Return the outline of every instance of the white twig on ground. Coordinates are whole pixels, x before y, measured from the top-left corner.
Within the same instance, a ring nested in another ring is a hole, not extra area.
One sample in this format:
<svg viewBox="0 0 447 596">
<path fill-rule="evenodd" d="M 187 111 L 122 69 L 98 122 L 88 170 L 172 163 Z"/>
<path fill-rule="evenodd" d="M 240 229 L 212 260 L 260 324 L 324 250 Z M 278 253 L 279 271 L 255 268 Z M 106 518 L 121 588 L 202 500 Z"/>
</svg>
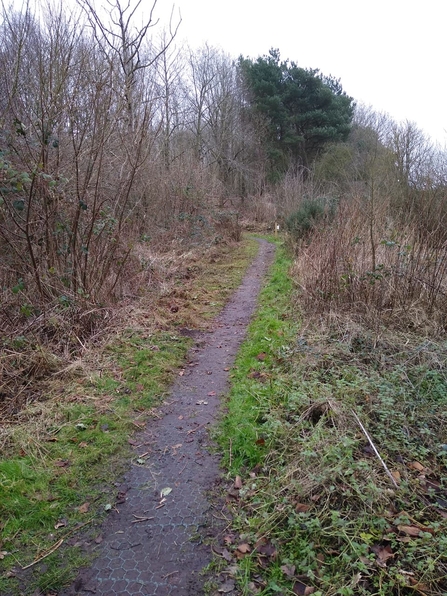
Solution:
<svg viewBox="0 0 447 596">
<path fill-rule="evenodd" d="M 395 488 L 399 488 L 397 483 L 391 473 L 386 464 L 380 455 L 371 438 L 356 413 L 352 409 L 352 413 L 371 446 L 386 472 L 395 487 Z"/>
</svg>

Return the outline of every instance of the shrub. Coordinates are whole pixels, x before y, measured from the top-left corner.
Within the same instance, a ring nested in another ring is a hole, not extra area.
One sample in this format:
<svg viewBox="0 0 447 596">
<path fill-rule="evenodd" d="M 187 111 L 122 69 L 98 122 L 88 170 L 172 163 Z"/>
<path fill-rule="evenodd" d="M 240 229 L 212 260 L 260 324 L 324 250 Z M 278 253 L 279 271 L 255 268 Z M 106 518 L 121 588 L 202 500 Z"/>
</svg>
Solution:
<svg viewBox="0 0 447 596">
<path fill-rule="evenodd" d="M 309 199 L 302 202 L 299 208 L 286 219 L 286 228 L 290 233 L 295 241 L 308 237 L 310 233 L 314 230 L 316 225 L 324 219 L 333 217 L 335 210 L 335 200 L 321 197 L 316 199 Z"/>
</svg>

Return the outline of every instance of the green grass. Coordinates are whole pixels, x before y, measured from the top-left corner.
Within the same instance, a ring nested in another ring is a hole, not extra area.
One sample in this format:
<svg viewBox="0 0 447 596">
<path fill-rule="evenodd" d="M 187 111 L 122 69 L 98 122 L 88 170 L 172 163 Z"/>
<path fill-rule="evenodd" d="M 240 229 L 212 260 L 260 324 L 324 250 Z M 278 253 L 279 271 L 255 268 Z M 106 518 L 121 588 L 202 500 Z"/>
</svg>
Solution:
<svg viewBox="0 0 447 596">
<path fill-rule="evenodd" d="M 230 471 L 238 471 L 243 466 L 253 467 L 260 462 L 266 449 L 263 437 L 263 422 L 267 407 L 277 399 L 278 381 L 275 375 L 276 359 L 272 355 L 287 346 L 296 329 L 290 306 L 291 281 L 286 274 L 290 262 L 283 249 L 279 246 L 275 262 L 270 271 L 268 283 L 262 291 L 259 300 L 260 305 L 255 319 L 249 327 L 247 339 L 242 346 L 237 357 L 232 375 L 232 387 L 228 404 L 228 414 L 222 422 L 220 441 L 224 449 L 224 464 L 230 466 Z"/>
<path fill-rule="evenodd" d="M 163 329 L 147 333 L 140 329 L 125 329 L 103 347 L 97 370 L 79 378 L 66 387 L 60 385 L 57 389 L 58 395 L 47 402 L 32 405 L 27 422 L 11 429 L 6 452 L 0 462 L 0 552 L 7 553 L 0 561 L 0 594 L 14 596 L 34 594 L 38 588 L 44 594 L 55 592 L 72 580 L 78 568 L 89 561 L 78 546 L 71 546 L 78 536 L 82 540 L 94 538 L 98 532 L 98 525 L 106 514 L 105 506 L 114 503 L 117 491 L 113 484 L 129 466 L 132 454 L 128 441 L 134 431 L 150 417 L 151 409 L 163 399 L 175 375 L 184 362 L 191 341 L 176 332 L 185 322 L 178 316 L 164 322 Z M 194 297 L 194 319 L 200 327 L 215 314 L 240 282 L 247 266 L 257 250 L 257 243 L 249 239 L 237 246 L 222 248 L 213 263 L 203 262 L 198 264 L 196 273 L 189 282 L 188 291 Z M 36 561 L 63 538 L 65 544 L 25 573 L 20 568 Z M 181 314 L 188 320 L 187 305 Z M 79 508 L 88 503 L 87 512 Z"/>
<path fill-rule="evenodd" d="M 291 291 L 287 257 L 280 250 L 272 274 L 261 296 L 260 307 L 236 362 L 228 410 L 220 428 L 219 442 L 226 451 L 224 462 L 230 477 L 241 475 L 243 486 L 232 507 L 234 540 L 229 548 L 235 552 L 239 543 L 249 544 L 252 553 L 237 557 L 240 595 L 258 594 L 371 595 L 447 594 L 447 444 L 447 343 L 409 334 L 399 336 L 383 328 L 375 333 L 341 317 L 306 322 L 305 332 L 300 328 L 296 299 Z M 364 424 L 397 483 L 397 489 L 386 474 L 355 419 L 354 412 Z"/>
</svg>

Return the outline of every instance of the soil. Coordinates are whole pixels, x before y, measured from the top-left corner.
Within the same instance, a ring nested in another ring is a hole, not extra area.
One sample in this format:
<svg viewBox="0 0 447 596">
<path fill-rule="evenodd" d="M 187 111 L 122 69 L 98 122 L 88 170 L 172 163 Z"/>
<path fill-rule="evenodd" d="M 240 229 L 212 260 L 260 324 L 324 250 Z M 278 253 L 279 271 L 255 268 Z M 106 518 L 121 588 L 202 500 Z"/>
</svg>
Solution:
<svg viewBox="0 0 447 596">
<path fill-rule="evenodd" d="M 119 488 L 116 507 L 111 510 L 101 530 L 101 536 L 92 544 L 97 556 L 91 568 L 81 570 L 75 582 L 58 596 L 129 596 L 137 595 L 164 596 L 196 596 L 204 593 L 205 576 L 201 572 L 212 560 L 212 544 L 223 527 L 218 503 L 210 492 L 219 480 L 219 459 L 209 433 L 221 413 L 221 399 L 229 389 L 228 376 L 254 310 L 261 284 L 274 255 L 274 246 L 263 240 L 259 240 L 259 251 L 235 295 L 214 322 L 212 331 L 198 334 L 183 375 L 179 376 L 168 398 L 158 412 L 158 419 L 150 421 L 144 431 L 135 436 L 137 443 L 132 465 Z"/>
</svg>

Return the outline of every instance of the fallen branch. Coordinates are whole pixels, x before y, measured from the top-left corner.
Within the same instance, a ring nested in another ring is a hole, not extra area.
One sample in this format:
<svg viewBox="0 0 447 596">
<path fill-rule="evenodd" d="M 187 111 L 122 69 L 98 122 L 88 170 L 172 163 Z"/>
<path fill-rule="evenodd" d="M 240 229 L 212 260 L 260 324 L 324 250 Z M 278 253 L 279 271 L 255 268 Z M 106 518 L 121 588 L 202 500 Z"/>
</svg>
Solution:
<svg viewBox="0 0 447 596">
<path fill-rule="evenodd" d="M 38 563 L 55 552 L 63 543 L 64 542 L 64 538 L 62 538 L 43 555 L 39 557 L 31 563 L 23 567 L 22 566 L 22 570 L 26 570 L 30 568 Z"/>
<path fill-rule="evenodd" d="M 398 489 L 399 487 L 391 473 L 386 464 L 380 455 L 371 438 L 356 413 L 351 409 L 353 415 L 355 418 L 361 429 L 365 435 L 370 445 L 381 463 L 394 486 Z"/>
<path fill-rule="evenodd" d="M 137 518 L 131 522 L 133 524 L 147 521 L 152 520 L 155 518 L 153 517 L 143 517 L 133 514 L 133 517 Z"/>
<path fill-rule="evenodd" d="M 22 570 L 27 570 L 52 554 L 61 546 L 66 539 L 84 527 L 92 522 L 96 518 L 91 518 L 91 519 L 76 527 L 68 533 L 51 547 L 46 553 L 36 559 L 31 563 L 26 566 L 22 567 Z"/>
<path fill-rule="evenodd" d="M 194 433 L 198 430 L 209 424 L 209 422 L 207 422 L 198 426 L 194 429 L 192 429 L 188 431 L 187 432 L 188 435 Z"/>
<path fill-rule="evenodd" d="M 163 576 L 162 575 L 162 579 L 166 579 L 171 576 L 176 574 L 180 572 L 178 571 L 174 571 L 172 572 L 167 574 Z"/>
</svg>

